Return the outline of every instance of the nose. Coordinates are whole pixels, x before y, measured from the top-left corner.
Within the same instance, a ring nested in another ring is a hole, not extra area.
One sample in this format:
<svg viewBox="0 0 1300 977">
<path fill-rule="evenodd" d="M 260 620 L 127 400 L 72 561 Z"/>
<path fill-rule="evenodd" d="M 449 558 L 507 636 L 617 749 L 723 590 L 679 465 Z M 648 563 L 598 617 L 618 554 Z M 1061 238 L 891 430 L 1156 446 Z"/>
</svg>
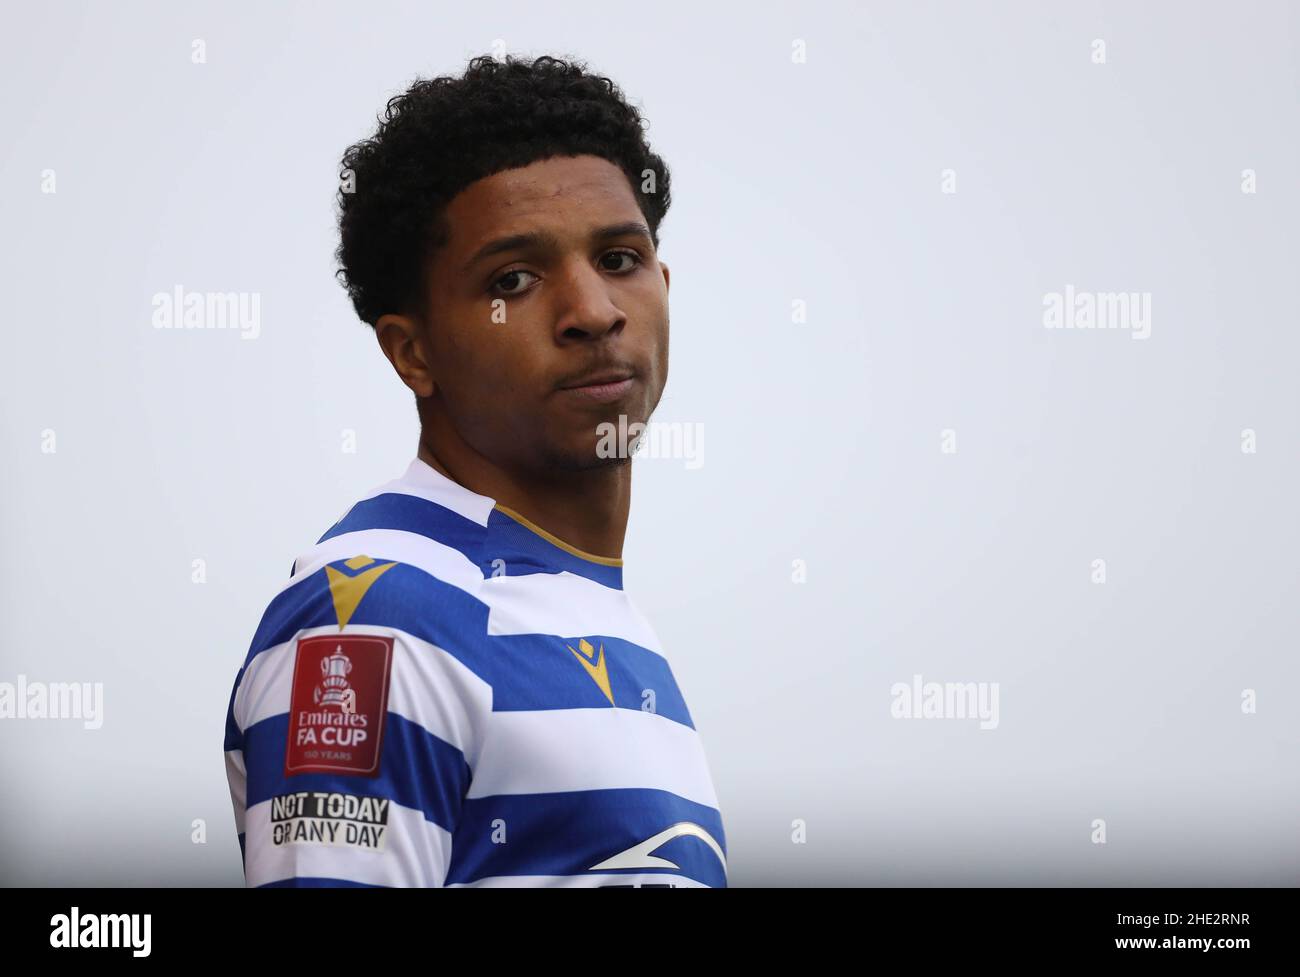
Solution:
<svg viewBox="0 0 1300 977">
<path fill-rule="evenodd" d="M 608 335 L 617 335 L 626 326 L 626 315 L 612 300 L 609 282 L 599 271 L 585 261 L 571 263 L 559 277 L 556 290 L 558 309 L 554 330 L 557 342 L 568 343 L 599 340 Z"/>
</svg>

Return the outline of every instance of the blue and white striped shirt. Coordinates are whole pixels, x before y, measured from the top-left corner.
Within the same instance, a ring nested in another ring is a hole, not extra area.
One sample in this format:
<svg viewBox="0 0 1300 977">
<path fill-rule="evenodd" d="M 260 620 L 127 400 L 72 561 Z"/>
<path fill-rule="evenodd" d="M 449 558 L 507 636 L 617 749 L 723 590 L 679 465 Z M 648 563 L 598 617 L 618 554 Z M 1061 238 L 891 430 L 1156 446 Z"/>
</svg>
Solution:
<svg viewBox="0 0 1300 977">
<path fill-rule="evenodd" d="M 359 500 L 294 566 L 290 579 L 266 610 L 231 694 L 224 753 L 248 886 L 378 885 L 383 886 L 726 886 L 725 833 L 701 741 L 655 632 L 622 588 L 622 562 L 583 554 L 486 497 L 469 491 L 417 458 L 402 476 Z"/>
</svg>

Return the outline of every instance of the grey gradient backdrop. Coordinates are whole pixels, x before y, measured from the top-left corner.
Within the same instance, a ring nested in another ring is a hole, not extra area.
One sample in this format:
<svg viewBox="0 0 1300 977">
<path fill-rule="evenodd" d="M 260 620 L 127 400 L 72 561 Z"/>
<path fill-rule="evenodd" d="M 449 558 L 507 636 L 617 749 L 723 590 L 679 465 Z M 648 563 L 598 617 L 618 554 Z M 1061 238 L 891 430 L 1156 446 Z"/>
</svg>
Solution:
<svg viewBox="0 0 1300 977">
<path fill-rule="evenodd" d="M 2 680 L 103 682 L 104 727 L 90 732 L 73 720 L 0 720 L 0 881 L 11 884 L 241 884 L 220 742 L 229 688 L 262 612 L 300 554 L 366 489 L 401 472 L 416 449 L 413 405 L 331 275 L 338 156 L 413 77 L 457 71 L 476 53 L 574 54 L 614 78 L 644 110 L 675 182 L 661 253 L 673 269 L 671 376 L 657 419 L 705 425 L 704 464 L 638 459 L 625 582 L 662 636 L 710 758 L 727 832 L 731 884 L 1297 884 L 1300 880 L 1297 583 L 1299 464 L 1297 5 L 1283 3 L 550 5 L 417 3 L 177 4 L 9 4 L 0 38 L 0 274 L 4 275 Z M 260 294 L 261 336 L 151 328 L 151 296 L 176 287 Z M 999 682 L 1001 723 L 892 720 L 890 686 L 919 673 L 928 680 Z M 1152 335 L 1043 329 L 1043 295 L 1065 288 L 1151 293 Z M 1242 714 L 1242 690 L 1257 690 L 1258 713 Z M 1257 431 L 1257 454 L 1240 451 L 1243 428 Z M 1241 193 L 1242 170 L 1257 171 L 1257 194 Z M 207 64 L 190 63 L 193 39 L 206 41 Z M 956 170 L 957 193 L 941 193 L 942 170 Z M 956 431 L 957 453 L 940 452 L 942 430 Z M 191 843 L 193 820 L 206 821 L 207 844 Z M 807 583 L 792 583 L 792 560 L 806 560 Z M 793 300 L 807 301 L 807 323 L 791 322 Z M 1107 822 L 1107 844 L 1090 842 L 1096 818 Z M 191 561 L 202 558 L 208 582 L 191 583 Z M 807 63 L 791 63 L 794 40 L 806 40 Z M 1092 63 L 1092 40 L 1106 41 L 1106 64 Z M 341 451 L 343 429 L 356 431 L 357 453 Z"/>
</svg>

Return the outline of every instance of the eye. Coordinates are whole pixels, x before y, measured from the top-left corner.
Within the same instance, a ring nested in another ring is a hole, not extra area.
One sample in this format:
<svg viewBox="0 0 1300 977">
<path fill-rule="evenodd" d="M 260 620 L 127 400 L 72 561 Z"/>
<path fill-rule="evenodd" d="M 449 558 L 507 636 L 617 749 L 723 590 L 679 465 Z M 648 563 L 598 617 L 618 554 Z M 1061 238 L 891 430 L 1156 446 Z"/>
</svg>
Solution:
<svg viewBox="0 0 1300 977">
<path fill-rule="evenodd" d="M 516 285 L 521 276 L 527 276 L 538 277 L 532 273 L 522 269 L 517 269 L 504 274 L 494 282 L 490 290 L 493 294 L 504 295 L 517 295 L 522 293 L 523 288 L 503 287 L 503 284 Z"/>
<path fill-rule="evenodd" d="M 604 262 L 611 258 L 627 258 L 631 259 L 631 265 L 623 268 L 612 268 L 606 267 L 606 270 L 626 272 L 630 271 L 642 262 L 640 255 L 634 251 L 626 250 L 610 251 L 601 257 L 600 261 Z"/>
</svg>

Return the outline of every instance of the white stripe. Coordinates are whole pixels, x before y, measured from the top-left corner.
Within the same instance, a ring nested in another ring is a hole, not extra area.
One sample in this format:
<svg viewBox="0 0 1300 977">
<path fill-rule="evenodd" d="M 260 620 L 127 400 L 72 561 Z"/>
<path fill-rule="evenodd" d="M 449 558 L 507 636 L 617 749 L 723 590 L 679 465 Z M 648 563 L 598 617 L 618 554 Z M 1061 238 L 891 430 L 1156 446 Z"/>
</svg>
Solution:
<svg viewBox="0 0 1300 977">
<path fill-rule="evenodd" d="M 647 646 L 654 649 L 662 656 L 662 643 L 652 625 L 636 604 L 631 594 L 624 592 L 627 610 L 631 618 L 649 637 L 651 644 Z"/>
<path fill-rule="evenodd" d="M 246 775 L 242 751 L 238 750 L 225 751 L 225 763 L 237 835 L 245 831 L 246 783 Z"/>
<path fill-rule="evenodd" d="M 625 875 L 604 873 L 598 874 L 556 876 L 530 875 L 488 877 L 465 883 L 453 883 L 447 888 L 480 887 L 593 887 L 604 885 L 633 883 L 637 885 L 670 883 L 679 888 L 711 888 L 705 884 L 685 876 L 665 873 L 655 874 L 633 874 Z"/>
<path fill-rule="evenodd" d="M 489 606 L 488 635 L 548 634 L 567 637 L 598 635 L 621 638 L 663 656 L 658 639 L 623 591 L 605 586 L 587 578 L 565 571 L 558 573 L 538 573 L 514 576 L 506 575 L 486 578 L 478 597 Z"/>
<path fill-rule="evenodd" d="M 694 729 L 651 712 L 614 707 L 495 712 L 490 715 L 478 764 L 474 765 L 468 797 L 629 788 L 661 789 L 714 809 L 719 807 L 699 736 Z"/>
<path fill-rule="evenodd" d="M 495 500 L 475 493 L 446 477 L 416 456 L 409 464 L 405 472 L 399 477 L 373 489 L 359 501 L 364 501 L 388 493 L 405 494 L 424 499 L 453 511 L 485 527 L 495 504 Z"/>
<path fill-rule="evenodd" d="M 463 752 L 472 769 L 476 764 L 481 718 L 491 712 L 492 688 L 453 656 L 437 646 L 395 628 L 366 625 L 348 625 L 347 635 L 377 635 L 395 638 L 387 708 Z M 242 731 L 259 722 L 289 711 L 298 638 L 340 634 L 336 624 L 300 630 L 293 639 L 272 647 L 254 657 L 246 669 L 235 698 L 234 715 L 236 725 Z"/>
<path fill-rule="evenodd" d="M 320 843 L 272 844 L 271 803 L 269 799 L 248 809 L 245 845 L 246 884 L 250 887 L 292 878 L 331 878 L 375 885 L 410 887 L 435 887 L 444 884 L 450 857 L 451 837 L 449 832 L 426 819 L 420 812 L 389 801 L 383 851 Z"/>
<path fill-rule="evenodd" d="M 478 567 L 459 550 L 419 534 L 402 530 L 382 529 L 367 529 L 338 535 L 318 544 L 295 561 L 295 572 L 279 589 L 286 590 L 330 563 L 364 554 L 379 561 L 395 561 L 419 568 L 439 579 L 475 596 L 484 578 Z"/>
</svg>

